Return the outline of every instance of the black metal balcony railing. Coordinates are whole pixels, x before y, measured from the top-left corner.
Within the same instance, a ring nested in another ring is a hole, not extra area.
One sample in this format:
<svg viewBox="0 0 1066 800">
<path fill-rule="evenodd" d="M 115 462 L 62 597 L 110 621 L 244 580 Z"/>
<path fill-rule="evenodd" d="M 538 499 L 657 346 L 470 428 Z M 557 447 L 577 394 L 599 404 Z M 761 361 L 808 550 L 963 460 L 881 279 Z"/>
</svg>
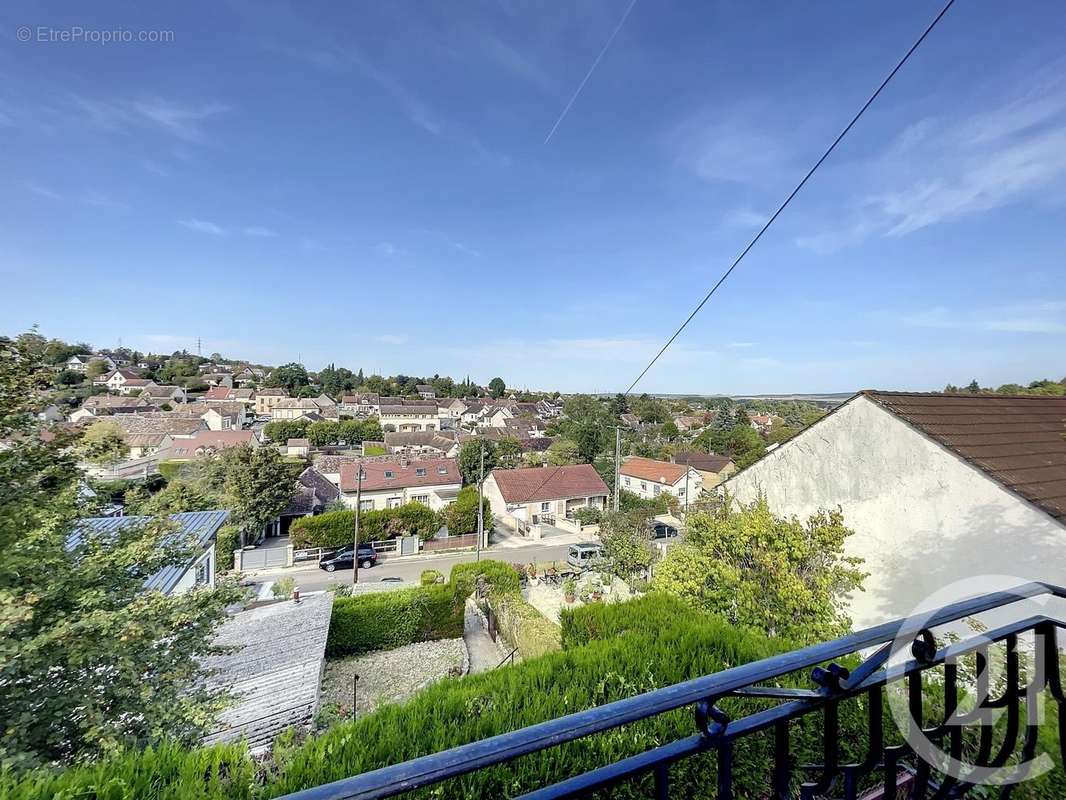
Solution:
<svg viewBox="0 0 1066 800">
<path fill-rule="evenodd" d="M 979 743 L 968 758 L 971 767 L 1024 770 L 1036 751 L 1039 726 L 1033 713 L 1027 713 L 1019 751 L 1021 701 L 1029 711 L 1035 698 L 1044 690 L 1058 706 L 1059 746 L 1066 764 L 1066 699 L 1060 677 L 1057 631 L 1061 623 L 1042 612 L 937 649 L 931 629 L 1041 595 L 1066 598 L 1066 588 L 1036 582 L 952 604 L 919 621 L 897 620 L 837 639 L 730 669 L 289 795 L 285 800 L 367 800 L 394 796 L 685 707 L 694 708 L 694 734 L 521 795 L 522 800 L 551 800 L 584 796 L 638 778 L 653 776 L 655 798 L 669 798 L 669 766 L 693 755 L 710 752 L 717 755 L 717 798 L 732 800 L 734 742 L 758 732 L 773 731 L 773 764 L 764 796 L 780 799 L 793 798 L 797 769 L 817 777 L 799 785 L 800 800 L 830 794 L 852 800 L 875 779 L 884 787 L 884 798 L 896 798 L 904 759 L 912 758 L 908 791 L 910 798 L 951 798 L 969 793 L 973 774 L 943 774 L 915 755 L 910 744 L 887 745 L 884 737 L 882 691 L 890 683 L 904 681 L 912 721 L 926 737 L 945 743 L 947 755 L 959 761 L 963 755 L 963 726 L 946 723 L 949 715 L 976 730 Z M 843 763 L 837 711 L 842 701 L 867 695 L 867 756 L 859 763 Z M 822 763 L 798 767 L 790 748 L 789 723 L 810 714 L 822 715 Z M 945 722 L 922 728 L 923 674 L 932 669 L 942 676 Z M 956 708 L 959 658 L 972 654 L 975 658 L 978 707 L 964 715 Z M 717 704 L 726 697 L 755 697 L 778 703 L 738 719 L 729 719 Z M 991 645 L 1004 652 L 1006 683 L 1001 697 L 988 699 Z M 808 669 L 814 687 L 803 689 L 759 685 Z M 1034 633 L 1034 669 L 1020 670 L 1019 635 Z M 839 665 L 837 660 L 878 648 L 851 671 Z M 890 659 L 898 641 L 912 642 L 906 660 Z M 1005 709 L 1003 724 L 997 728 L 990 709 Z M 993 727 L 1002 743 L 993 749 Z M 1001 786 L 1001 796 L 1009 795 L 1012 785 Z"/>
</svg>

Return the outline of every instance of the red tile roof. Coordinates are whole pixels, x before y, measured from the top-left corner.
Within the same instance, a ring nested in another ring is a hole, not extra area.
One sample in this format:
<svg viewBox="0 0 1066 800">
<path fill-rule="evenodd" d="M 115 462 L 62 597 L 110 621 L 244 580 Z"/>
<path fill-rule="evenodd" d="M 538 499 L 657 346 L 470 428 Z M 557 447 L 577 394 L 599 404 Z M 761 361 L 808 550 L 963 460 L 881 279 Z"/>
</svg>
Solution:
<svg viewBox="0 0 1066 800">
<path fill-rule="evenodd" d="M 211 387 L 204 396 L 204 400 L 214 400 L 225 401 L 229 399 L 232 390 L 229 387 L 217 386 L 215 387 Z"/>
<path fill-rule="evenodd" d="M 568 466 L 554 466 L 538 468 L 504 469 L 494 469 L 489 476 L 495 480 L 505 501 L 512 504 L 604 495 L 608 495 L 608 488 L 594 468 L 589 464 Z"/>
<path fill-rule="evenodd" d="M 682 452 L 675 455 L 673 461 L 677 464 L 688 465 L 700 471 L 718 473 L 732 462 L 731 458 L 723 455 L 693 452 Z"/>
<path fill-rule="evenodd" d="M 637 478 L 643 480 L 669 485 L 677 483 L 686 473 L 686 467 L 682 465 L 635 456 L 626 459 L 620 467 L 619 474 Z"/>
<path fill-rule="evenodd" d="M 934 394 L 866 391 L 862 394 L 1057 519 L 1066 523 L 1066 397 L 963 394 Z"/>
<path fill-rule="evenodd" d="M 418 459 L 406 463 L 398 462 L 366 461 L 362 462 L 363 472 L 362 490 L 366 492 L 386 489 L 459 484 L 462 480 L 456 459 L 440 458 L 442 459 Z M 342 492 L 353 493 L 357 490 L 357 462 L 340 464 L 340 484 Z"/>
</svg>

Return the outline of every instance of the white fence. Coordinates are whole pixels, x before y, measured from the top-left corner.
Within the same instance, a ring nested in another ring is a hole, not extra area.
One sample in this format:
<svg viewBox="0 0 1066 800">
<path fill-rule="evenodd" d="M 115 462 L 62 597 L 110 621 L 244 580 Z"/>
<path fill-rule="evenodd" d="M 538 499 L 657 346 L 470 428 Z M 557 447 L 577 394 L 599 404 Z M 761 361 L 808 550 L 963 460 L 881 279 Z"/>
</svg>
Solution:
<svg viewBox="0 0 1066 800">
<path fill-rule="evenodd" d="M 330 548 L 316 548 L 294 549 L 292 558 L 294 562 L 311 561 L 318 561 L 324 554 L 335 552 L 342 548 L 336 547 Z M 368 542 L 378 554 L 387 553 L 398 553 L 400 539 L 396 538 L 388 540 Z"/>
</svg>

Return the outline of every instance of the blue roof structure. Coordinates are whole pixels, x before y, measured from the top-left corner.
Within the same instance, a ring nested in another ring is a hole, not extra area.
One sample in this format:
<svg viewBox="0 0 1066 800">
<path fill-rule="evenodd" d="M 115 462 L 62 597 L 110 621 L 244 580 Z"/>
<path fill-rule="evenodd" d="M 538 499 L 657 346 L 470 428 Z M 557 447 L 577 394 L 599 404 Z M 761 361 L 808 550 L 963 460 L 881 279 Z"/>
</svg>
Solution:
<svg viewBox="0 0 1066 800">
<path fill-rule="evenodd" d="M 179 534 L 186 537 L 192 536 L 201 548 L 206 549 L 230 515 L 229 510 L 210 510 L 172 514 L 168 517 L 180 526 Z M 80 520 L 77 527 L 67 540 L 67 549 L 72 549 L 80 544 L 87 532 L 100 533 L 116 532 L 128 527 L 144 524 L 154 518 L 150 516 L 127 516 L 125 517 L 93 517 Z M 145 588 L 158 590 L 167 594 L 174 588 L 192 564 L 169 565 L 153 575 L 146 581 Z"/>
</svg>

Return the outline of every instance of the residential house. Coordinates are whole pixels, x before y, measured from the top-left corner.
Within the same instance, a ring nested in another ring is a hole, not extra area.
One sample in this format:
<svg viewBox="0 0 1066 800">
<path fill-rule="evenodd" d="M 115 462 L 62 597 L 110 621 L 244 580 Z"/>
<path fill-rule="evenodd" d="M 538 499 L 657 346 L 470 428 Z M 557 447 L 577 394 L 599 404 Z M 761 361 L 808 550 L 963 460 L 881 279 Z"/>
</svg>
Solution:
<svg viewBox="0 0 1066 800">
<path fill-rule="evenodd" d="M 414 457 L 442 457 L 453 458 L 457 456 L 460 444 L 455 434 L 449 435 L 442 432 L 432 431 L 386 432 L 384 436 L 386 449 L 389 453 Z"/>
<path fill-rule="evenodd" d="M 477 425 L 479 421 L 486 412 L 486 405 L 479 401 L 470 401 L 466 403 L 466 407 L 461 413 L 460 422 L 465 427 L 473 427 Z"/>
<path fill-rule="evenodd" d="M 207 429 L 205 421 L 198 417 L 168 412 L 114 415 L 107 417 L 107 422 L 115 424 L 123 430 L 127 444 L 130 449 L 129 457 L 134 459 L 154 454 L 165 445 L 167 436 L 174 438 L 187 438 Z"/>
<path fill-rule="evenodd" d="M 272 416 L 272 410 L 275 405 L 289 397 L 287 389 L 278 387 L 258 388 L 254 395 L 255 409 L 256 416 Z"/>
<path fill-rule="evenodd" d="M 93 395 L 84 400 L 81 407 L 68 416 L 68 420 L 72 422 L 78 422 L 86 418 L 119 414 L 125 414 L 154 411 L 159 410 L 157 406 L 150 404 L 144 399 L 139 397 L 104 395 Z"/>
<path fill-rule="evenodd" d="M 556 418 L 562 415 L 562 406 L 547 400 L 541 400 L 536 403 L 538 416 L 543 419 L 548 420 Z"/>
<path fill-rule="evenodd" d="M 546 436 L 546 424 L 539 419 L 519 418 L 506 419 L 503 429 L 520 439 L 525 439 L 538 438 Z"/>
<path fill-rule="evenodd" d="M 703 477 L 697 469 L 683 465 L 634 456 L 625 458 L 619 469 L 619 482 L 620 488 L 633 493 L 644 499 L 653 499 L 665 492 L 674 496 L 683 503 L 698 497 L 703 488 Z"/>
<path fill-rule="evenodd" d="M 312 464 L 319 473 L 336 486 L 340 487 L 340 474 L 342 465 L 368 460 L 361 456 L 346 454 L 335 454 L 315 453 L 312 458 Z M 379 460 L 388 461 L 398 461 L 393 457 L 372 457 Z"/>
<path fill-rule="evenodd" d="M 58 405 L 54 404 L 49 404 L 35 415 L 39 421 L 46 424 L 60 422 L 65 419 L 65 415 Z"/>
<path fill-rule="evenodd" d="M 457 398 L 437 399 L 437 414 L 439 422 L 439 426 L 441 430 L 448 430 L 456 428 L 459 426 L 462 416 L 467 407 L 466 403 Z"/>
<path fill-rule="evenodd" d="M 149 402 L 178 404 L 186 402 L 187 397 L 186 392 L 184 388 L 176 385 L 153 385 L 147 387 L 140 392 L 139 396 Z"/>
<path fill-rule="evenodd" d="M 439 510 L 454 501 L 462 485 L 462 480 L 456 459 L 435 459 L 384 461 L 365 460 L 360 463 L 341 463 L 340 468 L 340 486 L 343 502 L 351 508 L 355 508 L 358 470 L 362 467 L 361 507 L 364 511 L 398 507 L 409 502 L 419 502 L 435 510 Z"/>
<path fill-rule="evenodd" d="M 314 414 L 320 414 L 320 405 L 313 398 L 295 398 L 283 397 L 273 404 L 269 412 L 273 421 L 284 420 L 294 420 Z"/>
<path fill-rule="evenodd" d="M 215 372 L 205 374 L 201 376 L 203 381 L 210 387 L 216 387 L 221 386 L 227 388 L 234 388 L 233 374 L 226 372 Z"/>
<path fill-rule="evenodd" d="M 280 515 L 280 535 L 288 535 L 292 521 L 300 517 L 317 515 L 325 511 L 329 504 L 339 499 L 340 495 L 339 489 L 314 467 L 307 467 L 298 477 L 295 482 L 295 492 L 287 507 Z"/>
<path fill-rule="evenodd" d="M 380 407 L 380 422 L 383 431 L 429 431 L 438 430 L 439 422 L 436 403 L 428 401 L 424 402 L 412 401 L 404 404 L 387 405 L 383 403 Z"/>
<path fill-rule="evenodd" d="M 673 418 L 674 423 L 680 432 L 687 432 L 700 429 L 704 426 L 704 421 L 702 417 L 689 415 L 680 415 Z"/>
<path fill-rule="evenodd" d="M 205 402 L 209 403 L 214 402 L 229 402 L 234 391 L 231 387 L 221 386 L 211 386 L 201 399 Z"/>
<path fill-rule="evenodd" d="M 619 418 L 622 424 L 634 431 L 642 429 L 642 423 L 637 415 L 630 413 L 622 413 Z"/>
<path fill-rule="evenodd" d="M 697 452 L 681 452 L 674 455 L 671 459 L 673 463 L 692 467 L 700 473 L 703 483 L 703 488 L 706 490 L 716 486 L 736 472 L 736 467 L 733 461 L 727 456 Z"/>
<path fill-rule="evenodd" d="M 153 380 L 145 379 L 128 369 L 116 369 L 102 376 L 98 380 L 94 380 L 94 385 L 105 385 L 109 391 L 126 395 L 139 394 L 145 389 L 156 385 Z"/>
<path fill-rule="evenodd" d="M 726 482 L 721 487 L 743 503 L 763 495 L 774 513 L 804 518 L 820 510 L 841 508 L 844 524 L 856 532 L 844 542 L 845 554 L 865 559 L 860 568 L 869 573 L 862 591 L 851 595 L 849 612 L 856 629 L 910 614 L 921 601 L 953 583 L 989 573 L 1062 584 L 1066 566 L 1066 397 L 906 393 L 863 391 Z M 941 593 L 936 605 L 948 604 L 953 598 Z"/>
<path fill-rule="evenodd" d="M 191 403 L 189 407 L 194 409 L 207 424 L 209 429 L 214 431 L 233 430 L 239 430 L 243 428 L 247 420 L 247 408 L 244 403 L 236 402 Z"/>
<path fill-rule="evenodd" d="M 477 423 L 480 426 L 499 428 L 503 428 L 507 426 L 508 421 L 514 419 L 515 415 L 509 406 L 496 406 L 494 407 L 487 407 L 485 412 Z"/>
<path fill-rule="evenodd" d="M 558 518 L 571 519 L 578 509 L 589 507 L 601 509 L 606 507 L 609 490 L 597 472 L 590 464 L 557 466 L 510 469 L 494 469 L 485 480 L 483 488 L 484 496 L 489 499 L 493 514 L 501 523 L 514 530 L 530 525 L 554 524 Z"/>
<path fill-rule="evenodd" d="M 433 387 L 429 385 L 416 385 L 416 393 L 423 399 L 433 399 L 436 397 L 436 393 Z"/>
<path fill-rule="evenodd" d="M 215 546 L 218 532 L 229 517 L 229 510 L 211 510 L 171 514 L 169 518 L 179 528 L 173 535 L 195 542 L 193 554 L 187 562 L 165 566 L 145 581 L 145 589 L 158 591 L 166 595 L 176 595 L 201 586 L 214 587 L 216 577 L 216 557 Z M 151 516 L 128 516 L 122 517 L 108 516 L 82 519 L 68 538 L 66 546 L 68 550 L 73 550 L 83 544 L 88 537 L 110 537 L 127 527 L 143 525 L 151 521 Z"/>
<path fill-rule="evenodd" d="M 102 361 L 105 367 L 105 372 L 113 371 L 117 366 L 116 362 L 109 356 L 105 355 L 83 354 L 77 354 L 70 356 L 64 364 L 65 369 L 85 374 L 89 364 L 95 361 Z"/>
<path fill-rule="evenodd" d="M 183 437 L 167 435 L 160 446 L 157 455 L 160 460 L 179 461 L 189 461 L 204 457 L 208 457 L 230 447 L 246 445 L 254 448 L 259 446 L 259 441 L 253 431 L 235 430 L 200 430 L 191 436 Z"/>
<path fill-rule="evenodd" d="M 236 387 L 246 387 L 250 384 L 255 383 L 258 379 L 254 372 L 247 366 L 243 366 L 238 368 L 233 374 L 233 381 Z"/>
<path fill-rule="evenodd" d="M 287 456 L 308 457 L 310 450 L 310 440 L 306 438 L 291 438 L 286 441 L 285 453 Z"/>
<path fill-rule="evenodd" d="M 773 416 L 765 414 L 749 413 L 749 417 L 752 428 L 762 434 L 768 433 L 772 427 L 773 423 Z"/>
</svg>

